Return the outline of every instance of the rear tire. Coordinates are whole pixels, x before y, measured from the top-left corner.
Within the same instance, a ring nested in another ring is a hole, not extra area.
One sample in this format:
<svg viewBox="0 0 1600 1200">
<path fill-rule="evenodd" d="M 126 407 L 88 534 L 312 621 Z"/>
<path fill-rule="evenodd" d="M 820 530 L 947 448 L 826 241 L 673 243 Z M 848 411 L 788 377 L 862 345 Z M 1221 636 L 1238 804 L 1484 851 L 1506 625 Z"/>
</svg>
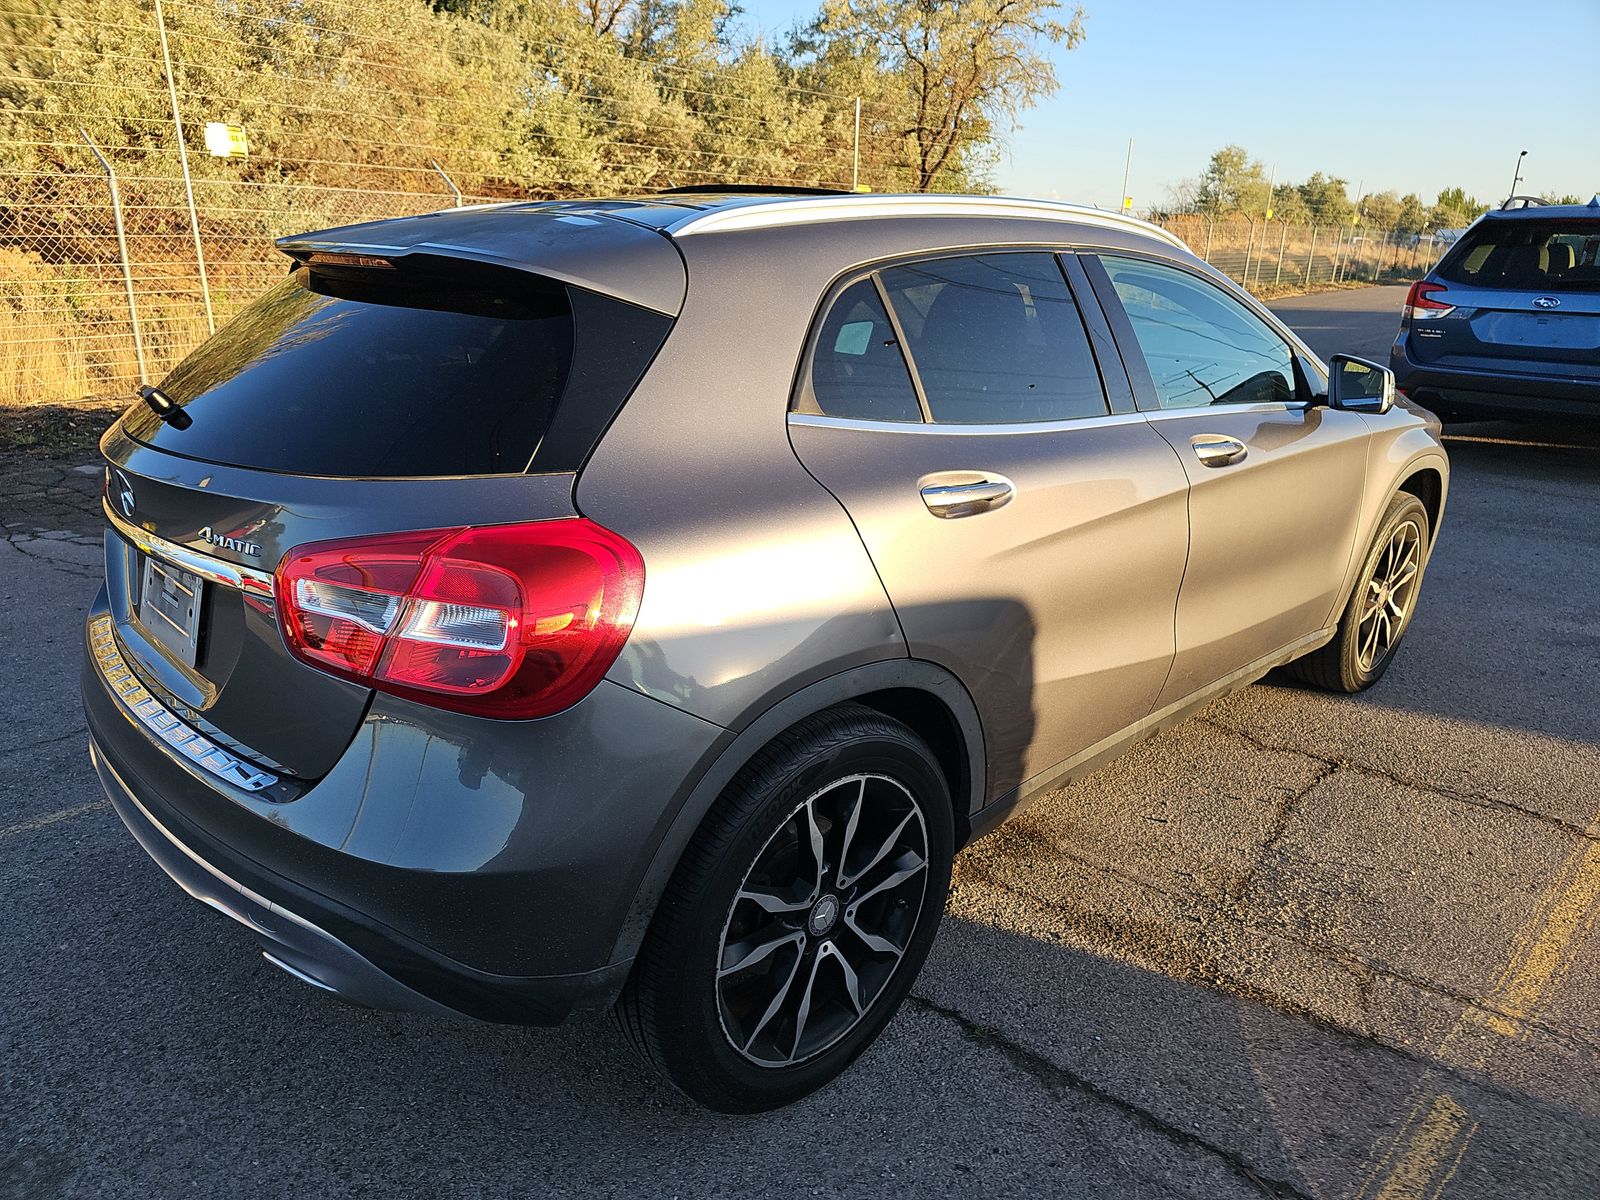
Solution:
<svg viewBox="0 0 1600 1200">
<path fill-rule="evenodd" d="M 1317 650 L 1286 665 L 1286 671 L 1303 682 L 1332 692 L 1356 693 L 1374 685 L 1391 665 L 1414 613 L 1430 548 L 1429 517 L 1421 501 L 1408 493 L 1398 493 L 1390 503 L 1364 559 L 1358 581 L 1332 640 Z"/>
<path fill-rule="evenodd" d="M 952 797 L 933 754 L 911 729 L 867 707 L 850 703 L 804 720 L 767 746 L 737 775 L 707 817 L 672 877 L 616 1009 L 619 1023 L 636 1050 L 686 1096 L 721 1112 L 757 1112 L 791 1103 L 836 1078 L 875 1039 L 906 997 L 930 949 L 948 892 L 953 846 Z"/>
</svg>

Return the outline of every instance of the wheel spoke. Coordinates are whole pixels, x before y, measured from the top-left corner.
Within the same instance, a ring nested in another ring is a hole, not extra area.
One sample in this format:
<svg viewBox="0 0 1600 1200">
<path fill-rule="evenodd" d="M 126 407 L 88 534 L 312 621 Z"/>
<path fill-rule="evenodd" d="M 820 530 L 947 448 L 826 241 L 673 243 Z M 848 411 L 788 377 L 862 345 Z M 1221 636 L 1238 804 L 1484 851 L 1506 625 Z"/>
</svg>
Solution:
<svg viewBox="0 0 1600 1200">
<path fill-rule="evenodd" d="M 839 967 L 844 979 L 846 995 L 854 1011 L 858 1017 L 866 1011 L 866 1000 L 862 995 L 859 977 L 847 958 L 831 943 L 825 943 L 822 949 Z"/>
<path fill-rule="evenodd" d="M 790 1056 L 790 1062 L 799 1057 L 801 1042 L 811 1015 L 811 1009 L 817 974 L 824 955 L 820 952 L 812 958 L 811 966 L 797 1012 L 794 1038 Z"/>
<path fill-rule="evenodd" d="M 739 891 L 736 896 L 736 901 L 746 901 L 756 905 L 769 914 L 778 915 L 805 911 L 814 903 L 815 897 L 798 900 L 791 900 L 771 890 L 747 886 Z"/>
<path fill-rule="evenodd" d="M 723 961 L 717 975 L 720 979 L 757 965 L 781 948 L 790 945 L 800 948 L 804 943 L 804 934 L 799 930 L 775 936 L 750 939 L 724 947 Z"/>
<path fill-rule="evenodd" d="M 841 889 L 848 886 L 844 873 L 861 814 L 864 806 L 867 780 L 863 776 L 847 821 L 840 850 L 835 885 Z"/>
<path fill-rule="evenodd" d="M 1402 587 L 1418 574 L 1415 562 L 1407 561 L 1390 580 L 1390 590 L 1396 590 Z"/>
<path fill-rule="evenodd" d="M 883 936 L 869 932 L 857 922 L 853 907 L 844 917 L 844 923 L 848 929 L 874 952 L 893 955 L 897 958 L 904 953 L 904 948 Z"/>
<path fill-rule="evenodd" d="M 871 858 L 861 869 L 845 876 L 842 863 L 838 886 L 845 888 L 852 886 L 866 875 L 892 852 L 906 828 L 916 815 L 914 808 L 906 814 L 883 841 Z"/>
<path fill-rule="evenodd" d="M 778 988 L 768 1006 L 749 1034 L 741 1048 L 741 1052 L 748 1054 L 752 1045 L 778 1013 L 792 990 L 804 958 L 803 954 L 796 956 L 783 982 Z"/>
<path fill-rule="evenodd" d="M 1362 662 L 1369 668 L 1376 656 L 1381 617 L 1381 613 L 1375 611 L 1369 631 L 1362 638 L 1359 651 Z"/>
<path fill-rule="evenodd" d="M 814 886 L 811 895 L 811 902 L 815 902 L 823 890 L 825 869 L 824 846 L 824 839 L 816 818 L 814 798 L 805 803 L 804 810 L 815 868 Z"/>
<path fill-rule="evenodd" d="M 865 902 L 875 896 L 895 887 L 916 875 L 927 866 L 926 859 L 916 855 L 916 862 L 912 865 L 901 867 L 867 891 L 858 896 L 849 908 L 852 913 L 859 909 Z"/>
</svg>

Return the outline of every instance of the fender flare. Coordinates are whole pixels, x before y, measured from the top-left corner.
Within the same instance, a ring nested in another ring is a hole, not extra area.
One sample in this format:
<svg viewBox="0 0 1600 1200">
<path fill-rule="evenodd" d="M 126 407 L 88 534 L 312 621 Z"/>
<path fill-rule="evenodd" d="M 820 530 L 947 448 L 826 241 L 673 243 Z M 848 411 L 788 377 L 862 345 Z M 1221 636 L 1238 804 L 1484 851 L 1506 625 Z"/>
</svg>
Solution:
<svg viewBox="0 0 1600 1200">
<path fill-rule="evenodd" d="M 632 959 L 637 953 L 659 903 L 688 844 L 735 774 L 762 748 L 787 729 L 807 717 L 841 703 L 883 690 L 902 689 L 924 692 L 939 700 L 954 717 L 964 740 L 962 762 L 966 769 L 966 812 L 956 812 L 959 845 L 972 814 L 984 807 L 986 774 L 985 742 L 978 710 L 965 686 L 948 669 L 923 660 L 903 658 L 860 665 L 811 684 L 775 703 L 744 724 L 694 783 L 661 837 L 638 885 L 608 962 L 616 964 Z"/>
</svg>

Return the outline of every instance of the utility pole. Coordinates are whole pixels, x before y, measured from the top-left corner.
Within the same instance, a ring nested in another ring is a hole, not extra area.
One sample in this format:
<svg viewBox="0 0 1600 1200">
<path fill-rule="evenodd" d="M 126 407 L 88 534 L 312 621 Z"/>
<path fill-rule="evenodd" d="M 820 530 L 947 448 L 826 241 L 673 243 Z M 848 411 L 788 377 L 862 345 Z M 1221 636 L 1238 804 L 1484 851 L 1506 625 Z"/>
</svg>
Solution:
<svg viewBox="0 0 1600 1200">
<path fill-rule="evenodd" d="M 1125 163 L 1125 168 L 1122 185 L 1121 199 L 1119 203 L 1119 211 L 1127 212 L 1131 207 L 1130 202 L 1131 198 L 1128 191 L 1131 168 L 1131 159 L 1133 151 L 1134 139 L 1130 136 Z"/>
<path fill-rule="evenodd" d="M 193 188 L 175 85 L 161 0 L 153 0 L 165 73 L 186 193 L 199 276 L 209 332 L 215 334 L 215 324 L 203 251 L 202 247 Z"/>
</svg>

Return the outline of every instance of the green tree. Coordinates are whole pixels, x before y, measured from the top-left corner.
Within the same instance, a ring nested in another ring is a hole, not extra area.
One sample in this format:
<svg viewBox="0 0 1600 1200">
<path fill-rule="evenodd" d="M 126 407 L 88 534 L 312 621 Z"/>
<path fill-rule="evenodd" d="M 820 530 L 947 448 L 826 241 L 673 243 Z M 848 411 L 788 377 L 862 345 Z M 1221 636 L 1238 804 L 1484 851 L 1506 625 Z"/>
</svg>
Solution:
<svg viewBox="0 0 1600 1200">
<path fill-rule="evenodd" d="M 1068 12 L 1058 0 L 826 0 L 818 20 L 796 37 L 796 50 L 814 59 L 813 79 L 830 91 L 864 72 L 886 76 L 890 85 L 877 93 L 893 108 L 883 121 L 906 141 L 910 154 L 910 184 L 920 191 L 936 190 L 948 184 L 965 188 L 988 161 L 984 152 L 999 131 L 1009 129 L 1020 113 L 1059 88 L 1050 50 L 1058 45 L 1073 50 L 1084 38 L 1084 15 L 1081 8 Z"/>
<path fill-rule="evenodd" d="M 1426 229 L 1428 216 L 1426 208 L 1416 193 L 1408 193 L 1400 200 L 1400 209 L 1393 226 L 1402 233 L 1417 233 Z"/>
<path fill-rule="evenodd" d="M 1403 205 L 1395 191 L 1390 190 L 1383 192 L 1369 195 L 1363 198 L 1359 205 L 1359 214 L 1364 225 L 1372 229 L 1383 230 L 1393 229 L 1398 225 Z"/>
<path fill-rule="evenodd" d="M 1443 190 L 1439 193 L 1430 215 L 1430 222 L 1433 228 L 1459 228 L 1468 224 L 1490 207 L 1486 204 L 1466 194 L 1463 188 L 1455 187 Z"/>
<path fill-rule="evenodd" d="M 1195 206 L 1199 211 L 1214 217 L 1240 212 L 1253 216 L 1265 211 L 1268 192 L 1268 180 L 1261 163 L 1250 158 L 1244 147 L 1231 144 L 1215 151 L 1199 180 L 1195 195 Z"/>
<path fill-rule="evenodd" d="M 1351 224 L 1356 214 L 1356 207 L 1347 194 L 1347 183 L 1344 179 L 1325 175 L 1320 171 L 1314 173 L 1298 186 L 1298 190 L 1312 220 L 1319 224 Z"/>
</svg>

